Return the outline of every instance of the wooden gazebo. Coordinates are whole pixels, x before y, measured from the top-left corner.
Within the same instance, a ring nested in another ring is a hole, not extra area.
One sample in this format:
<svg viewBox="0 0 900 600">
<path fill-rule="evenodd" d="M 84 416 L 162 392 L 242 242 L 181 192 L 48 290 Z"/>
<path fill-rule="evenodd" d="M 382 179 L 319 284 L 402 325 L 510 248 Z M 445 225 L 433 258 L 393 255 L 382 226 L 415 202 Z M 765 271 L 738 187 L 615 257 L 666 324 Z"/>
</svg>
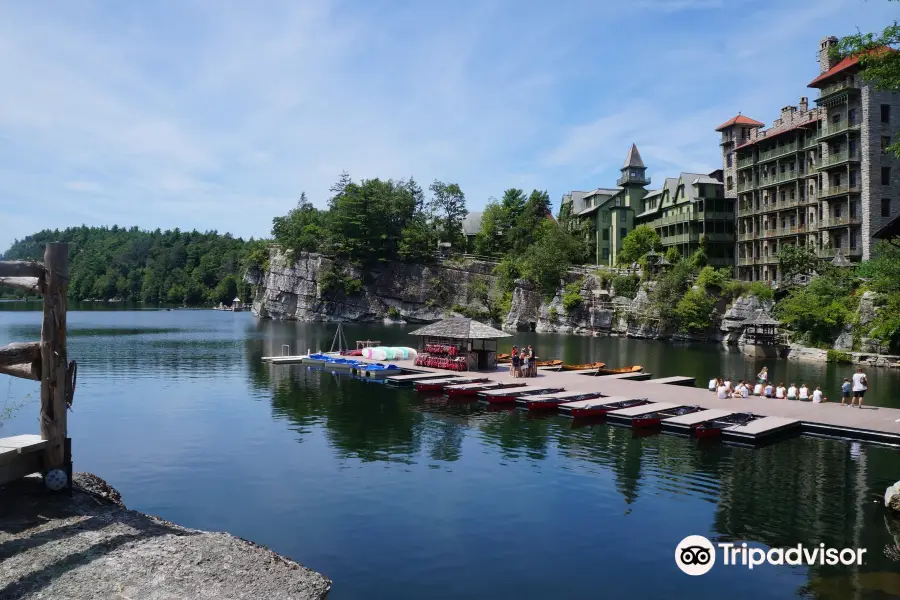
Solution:
<svg viewBox="0 0 900 600">
<path fill-rule="evenodd" d="M 777 329 L 780 323 L 761 310 L 757 310 L 753 318 L 745 322 L 743 331 L 744 337 L 744 353 L 756 356 L 775 357 L 778 353 L 778 348 L 781 344 Z"/>
<path fill-rule="evenodd" d="M 509 334 L 469 318 L 450 318 L 430 324 L 409 333 L 420 338 L 418 349 L 422 354 L 442 355 L 465 358 L 468 370 L 478 370 L 496 368 L 497 339 L 510 336 Z"/>
</svg>

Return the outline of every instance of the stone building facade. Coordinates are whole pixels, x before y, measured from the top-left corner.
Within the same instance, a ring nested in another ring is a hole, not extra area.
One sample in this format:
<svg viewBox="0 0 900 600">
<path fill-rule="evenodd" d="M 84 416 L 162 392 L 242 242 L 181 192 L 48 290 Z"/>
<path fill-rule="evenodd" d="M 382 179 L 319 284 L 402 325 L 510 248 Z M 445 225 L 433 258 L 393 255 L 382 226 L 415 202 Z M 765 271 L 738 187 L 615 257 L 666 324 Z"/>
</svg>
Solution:
<svg viewBox="0 0 900 600">
<path fill-rule="evenodd" d="M 859 77 L 860 66 L 855 56 L 837 60 L 830 53 L 838 38 L 826 37 L 819 46 L 820 74 L 808 86 L 820 90 L 815 109 L 802 97 L 798 106 L 786 106 L 768 130 L 760 123 L 739 115 L 716 129 L 722 132 L 722 151 L 727 195 L 730 191 L 728 177 L 734 177 L 733 190 L 737 200 L 737 244 L 736 251 L 737 277 L 744 280 L 780 282 L 777 254 L 785 245 L 803 244 L 812 248 L 822 259 L 833 260 L 840 255 L 852 261 L 869 259 L 872 249 L 872 234 L 900 212 L 900 164 L 894 156 L 883 151 L 891 142 L 892 129 L 900 119 L 900 93 L 879 91 Z"/>
</svg>

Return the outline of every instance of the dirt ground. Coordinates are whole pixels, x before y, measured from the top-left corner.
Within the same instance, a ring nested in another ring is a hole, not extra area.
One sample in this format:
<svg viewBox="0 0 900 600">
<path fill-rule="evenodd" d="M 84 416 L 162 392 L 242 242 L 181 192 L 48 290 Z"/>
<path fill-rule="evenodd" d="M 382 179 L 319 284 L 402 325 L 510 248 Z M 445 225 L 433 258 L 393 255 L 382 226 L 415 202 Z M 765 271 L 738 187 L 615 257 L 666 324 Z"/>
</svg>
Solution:
<svg viewBox="0 0 900 600">
<path fill-rule="evenodd" d="M 48 493 L 39 477 L 30 477 L 0 488 L 0 599 L 85 599 L 164 600 L 198 599 L 233 600 L 251 599 L 284 600 L 324 599 L 330 589 L 331 581 L 322 575 L 260 546 L 227 534 L 187 529 L 157 518 L 126 509 L 116 491 L 100 478 L 88 473 L 77 473 L 74 478 L 76 490 L 72 496 Z"/>
</svg>

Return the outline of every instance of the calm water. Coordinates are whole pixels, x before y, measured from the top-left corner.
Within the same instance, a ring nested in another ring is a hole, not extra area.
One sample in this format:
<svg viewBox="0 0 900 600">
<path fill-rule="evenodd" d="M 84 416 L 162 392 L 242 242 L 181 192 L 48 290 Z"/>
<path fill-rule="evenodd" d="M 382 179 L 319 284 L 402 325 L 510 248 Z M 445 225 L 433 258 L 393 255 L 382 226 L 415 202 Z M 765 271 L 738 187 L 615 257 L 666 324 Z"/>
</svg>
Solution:
<svg viewBox="0 0 900 600">
<path fill-rule="evenodd" d="M 70 426 L 77 469 L 97 472 L 121 491 L 128 506 L 192 527 L 228 531 L 268 546 L 330 576 L 335 583 L 331 598 L 676 598 L 890 598 L 900 594 L 900 564 L 885 556 L 885 546 L 893 543 L 881 504 L 884 488 L 900 478 L 897 449 L 799 437 L 758 451 L 718 444 L 703 446 L 670 435 L 633 438 L 630 430 L 602 425 L 573 429 L 572 422 L 554 417 L 537 419 L 508 411 L 489 411 L 477 404 L 456 404 L 300 366 L 268 366 L 258 360 L 289 343 L 296 352 L 330 346 L 334 326 L 256 321 L 251 315 L 201 311 L 88 311 L 69 313 L 69 355 L 79 361 L 79 381 Z M 656 374 L 753 376 L 762 365 L 712 347 L 692 347 L 641 341 L 527 334 L 515 341 L 537 344 L 540 354 L 572 361 L 603 360 L 611 365 L 640 363 Z M 752 570 L 717 567 L 701 578 L 684 576 L 673 563 L 674 546 L 689 533 L 770 546 L 805 544 L 868 548 L 864 567 L 763 567 Z M 0 377 L 0 404 L 27 403 L 1 430 L 3 435 L 37 431 L 37 385 Z M 835 387 L 847 369 L 768 362 L 776 377 Z M 0 310 L 0 344 L 39 338 L 39 313 Z M 897 406 L 898 373 L 869 369 L 872 403 Z M 345 327 L 348 338 L 409 343 L 402 327 Z"/>
</svg>

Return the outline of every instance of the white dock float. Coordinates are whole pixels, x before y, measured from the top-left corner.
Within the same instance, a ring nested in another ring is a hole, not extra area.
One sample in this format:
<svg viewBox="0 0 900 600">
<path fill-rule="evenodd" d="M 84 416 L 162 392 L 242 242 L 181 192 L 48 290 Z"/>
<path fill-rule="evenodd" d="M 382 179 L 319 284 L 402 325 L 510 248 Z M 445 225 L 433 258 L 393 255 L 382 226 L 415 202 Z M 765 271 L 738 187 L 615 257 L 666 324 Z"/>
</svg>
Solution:
<svg viewBox="0 0 900 600">
<path fill-rule="evenodd" d="M 709 409 L 701 411 L 669 418 L 662 421 L 662 425 L 663 429 L 684 430 L 689 430 L 690 428 L 703 422 L 722 418 L 734 414 L 734 411 L 719 409 Z"/>
<path fill-rule="evenodd" d="M 387 382 L 401 384 L 403 383 L 414 382 L 422 380 L 444 378 L 450 379 L 456 376 L 445 373 L 437 372 L 422 372 L 413 374 L 389 376 L 384 380 Z"/>
<path fill-rule="evenodd" d="M 603 397 L 562 403 L 558 405 L 558 410 L 561 416 L 572 417 L 576 417 L 579 411 L 595 409 L 601 409 L 606 406 L 616 404 L 622 402 L 647 400 L 647 398 L 632 396 L 610 396 L 608 397 Z"/>
<path fill-rule="evenodd" d="M 304 355 L 297 356 L 285 356 L 263 357 L 262 360 L 274 364 L 301 364 L 306 356 Z"/>
<path fill-rule="evenodd" d="M 597 375 L 600 379 L 607 380 L 612 379 L 634 381 L 644 381 L 652 379 L 652 373 L 642 372 L 633 372 L 631 373 L 621 373 L 606 375 Z"/>
<path fill-rule="evenodd" d="M 660 402 L 658 403 L 653 403 L 610 411 L 607 415 L 608 420 L 616 417 L 625 418 L 630 421 L 632 417 L 678 408 L 684 405 L 681 404 Z"/>
<path fill-rule="evenodd" d="M 673 376 L 671 377 L 667 377 L 651 380 L 652 383 L 675 385 L 679 385 L 689 387 L 695 387 L 696 377 L 680 376 Z"/>
<path fill-rule="evenodd" d="M 517 394 L 519 395 L 540 392 L 547 392 L 552 386 L 525 386 L 518 388 L 513 388 L 486 390 L 480 394 L 486 397 L 497 396 L 504 396 L 513 394 Z"/>
<path fill-rule="evenodd" d="M 780 433 L 786 432 L 801 425 L 799 420 L 780 417 L 764 417 L 759 419 L 756 419 L 745 425 L 738 425 L 727 427 L 722 430 L 723 439 L 737 439 L 745 441 L 756 442 Z"/>
</svg>

